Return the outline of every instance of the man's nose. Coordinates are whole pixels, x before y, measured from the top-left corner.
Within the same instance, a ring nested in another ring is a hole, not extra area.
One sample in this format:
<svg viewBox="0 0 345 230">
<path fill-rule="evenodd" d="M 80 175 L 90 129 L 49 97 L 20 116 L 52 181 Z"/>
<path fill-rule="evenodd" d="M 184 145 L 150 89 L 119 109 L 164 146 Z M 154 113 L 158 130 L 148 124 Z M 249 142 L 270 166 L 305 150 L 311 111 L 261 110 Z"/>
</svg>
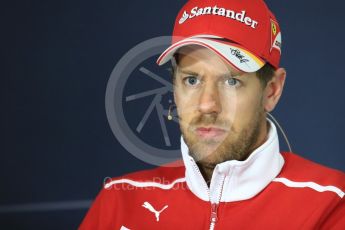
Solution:
<svg viewBox="0 0 345 230">
<path fill-rule="evenodd" d="M 200 112 L 205 114 L 210 113 L 217 113 L 217 114 L 221 112 L 221 104 L 218 90 L 217 86 L 210 84 L 204 87 L 201 93 L 199 100 L 199 110 Z"/>
</svg>

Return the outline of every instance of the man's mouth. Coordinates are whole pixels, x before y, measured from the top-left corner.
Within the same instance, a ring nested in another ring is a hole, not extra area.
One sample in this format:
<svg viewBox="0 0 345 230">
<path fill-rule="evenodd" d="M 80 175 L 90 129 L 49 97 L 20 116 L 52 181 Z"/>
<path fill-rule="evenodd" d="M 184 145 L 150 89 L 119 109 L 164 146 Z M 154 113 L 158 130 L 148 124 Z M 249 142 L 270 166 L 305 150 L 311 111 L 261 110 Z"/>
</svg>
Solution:
<svg viewBox="0 0 345 230">
<path fill-rule="evenodd" d="M 223 136 L 226 132 L 226 130 L 220 128 L 214 127 L 198 127 L 200 128 L 196 128 L 195 131 L 196 133 L 199 137 L 208 139 L 209 138 L 213 138 Z"/>
</svg>

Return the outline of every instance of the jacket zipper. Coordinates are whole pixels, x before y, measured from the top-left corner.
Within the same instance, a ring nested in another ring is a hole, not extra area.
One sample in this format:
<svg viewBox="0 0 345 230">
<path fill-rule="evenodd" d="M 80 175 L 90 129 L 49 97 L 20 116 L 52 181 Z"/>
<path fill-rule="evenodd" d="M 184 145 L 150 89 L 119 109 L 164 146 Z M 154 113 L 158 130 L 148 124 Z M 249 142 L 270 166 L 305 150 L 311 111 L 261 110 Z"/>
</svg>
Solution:
<svg viewBox="0 0 345 230">
<path fill-rule="evenodd" d="M 222 194 L 224 182 L 225 180 L 225 176 L 223 176 L 220 187 L 220 191 L 218 195 L 216 203 L 213 203 L 211 202 L 211 217 L 210 222 L 211 220 L 210 226 L 210 230 L 213 230 L 218 219 L 218 209 L 220 202 Z M 210 200 L 211 201 L 211 197 Z"/>
<path fill-rule="evenodd" d="M 219 203 L 214 203 L 212 204 L 211 202 L 211 215 L 210 219 L 211 223 L 210 224 L 210 230 L 213 230 L 218 219 L 217 214 L 218 207 Z"/>
<path fill-rule="evenodd" d="M 218 219 L 218 207 L 221 199 L 221 195 L 223 188 L 225 177 L 225 175 L 222 181 L 220 193 L 217 199 L 217 201 L 216 203 L 212 203 L 211 198 L 210 191 L 205 181 L 204 182 L 204 186 L 208 194 L 209 199 L 211 204 L 211 208 L 210 223 L 210 230 L 214 230 L 215 225 Z M 204 178 L 203 177 L 199 169 L 196 165 L 195 162 L 193 165 L 196 170 L 202 178 Z"/>
</svg>

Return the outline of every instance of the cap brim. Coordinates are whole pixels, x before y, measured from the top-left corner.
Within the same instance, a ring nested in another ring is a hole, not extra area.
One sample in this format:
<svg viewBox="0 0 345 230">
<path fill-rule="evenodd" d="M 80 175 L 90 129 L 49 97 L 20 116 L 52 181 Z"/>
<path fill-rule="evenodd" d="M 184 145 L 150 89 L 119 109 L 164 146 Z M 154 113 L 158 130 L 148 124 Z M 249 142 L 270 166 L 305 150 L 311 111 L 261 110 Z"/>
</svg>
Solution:
<svg viewBox="0 0 345 230">
<path fill-rule="evenodd" d="M 221 57 L 227 62 L 239 70 L 245 72 L 255 72 L 265 65 L 265 61 L 259 57 L 258 57 L 249 51 L 240 46 L 236 44 L 223 41 L 217 40 L 210 38 L 206 38 L 190 37 L 192 38 L 187 38 L 173 44 L 163 52 L 157 60 L 157 65 L 162 65 L 169 61 L 178 49 L 185 46 L 194 45 L 199 45 L 208 48 L 216 53 Z"/>
</svg>

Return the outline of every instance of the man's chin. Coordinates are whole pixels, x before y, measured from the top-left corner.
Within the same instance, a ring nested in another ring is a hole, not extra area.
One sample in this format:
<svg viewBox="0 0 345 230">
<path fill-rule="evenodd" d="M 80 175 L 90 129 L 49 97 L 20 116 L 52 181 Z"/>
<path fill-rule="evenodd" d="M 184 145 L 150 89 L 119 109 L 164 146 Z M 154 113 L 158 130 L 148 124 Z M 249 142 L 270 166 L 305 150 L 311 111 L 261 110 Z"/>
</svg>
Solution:
<svg viewBox="0 0 345 230">
<path fill-rule="evenodd" d="M 193 135 L 187 135 L 189 136 L 184 136 L 187 146 L 188 144 L 189 151 L 191 155 L 197 163 L 198 162 L 208 164 L 208 163 L 213 164 L 213 162 L 216 162 L 217 156 L 219 153 L 220 148 L 224 143 L 224 138 L 218 139 L 220 138 L 214 138 L 200 139 Z"/>
<path fill-rule="evenodd" d="M 214 169 L 215 168 L 217 164 L 222 163 L 216 160 L 218 159 L 214 159 L 213 157 L 205 157 L 201 159 L 196 161 L 196 163 L 204 168 L 210 169 Z"/>
<path fill-rule="evenodd" d="M 219 145 L 209 145 L 205 146 L 205 145 L 203 146 L 198 146 L 198 148 L 190 149 L 190 150 L 192 153 L 193 158 L 198 162 L 202 162 L 206 163 L 209 162 L 213 162 L 215 161 L 215 157 L 217 154 L 217 150 Z"/>
</svg>

